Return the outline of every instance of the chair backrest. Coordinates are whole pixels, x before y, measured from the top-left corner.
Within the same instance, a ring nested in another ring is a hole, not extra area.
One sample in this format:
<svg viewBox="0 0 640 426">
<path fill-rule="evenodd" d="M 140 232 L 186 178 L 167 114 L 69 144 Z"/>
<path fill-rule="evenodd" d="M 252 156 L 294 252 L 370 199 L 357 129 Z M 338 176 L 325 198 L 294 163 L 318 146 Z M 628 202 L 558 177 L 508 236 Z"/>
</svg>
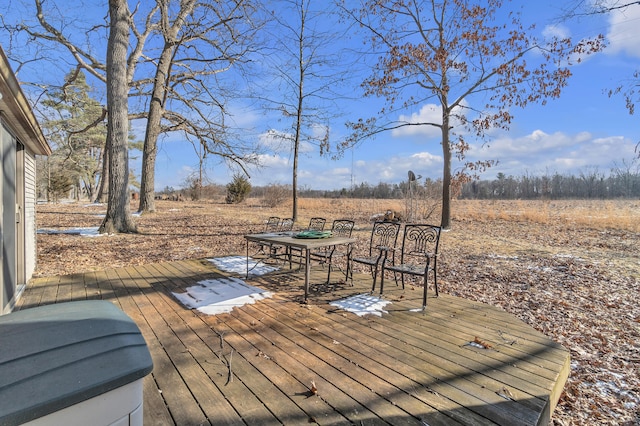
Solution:
<svg viewBox="0 0 640 426">
<path fill-rule="evenodd" d="M 309 230 L 318 231 L 323 231 L 326 222 L 325 218 L 318 217 L 314 217 L 310 219 L 309 225 L 307 229 Z"/>
<path fill-rule="evenodd" d="M 400 230 L 401 225 L 399 222 L 375 221 L 373 227 L 370 241 L 369 254 L 372 255 L 377 252 L 379 247 L 395 248 Z"/>
<path fill-rule="evenodd" d="M 432 259 L 438 254 L 439 240 L 441 232 L 441 227 L 427 224 L 405 224 L 400 263 L 405 264 L 410 263 L 419 264 L 423 264 L 427 256 Z"/>
<path fill-rule="evenodd" d="M 292 231 L 294 222 L 293 218 L 284 218 L 280 223 L 280 225 L 278 231 Z"/>
<path fill-rule="evenodd" d="M 341 219 L 337 219 L 339 220 L 334 220 L 331 228 L 332 236 L 347 237 L 347 238 L 351 237 L 351 236 L 355 223 L 353 220 Z"/>
<path fill-rule="evenodd" d="M 273 217 L 269 217 L 266 223 L 265 228 L 265 232 L 273 232 L 277 231 L 280 223 L 280 219 L 279 217 L 271 216 Z"/>
</svg>

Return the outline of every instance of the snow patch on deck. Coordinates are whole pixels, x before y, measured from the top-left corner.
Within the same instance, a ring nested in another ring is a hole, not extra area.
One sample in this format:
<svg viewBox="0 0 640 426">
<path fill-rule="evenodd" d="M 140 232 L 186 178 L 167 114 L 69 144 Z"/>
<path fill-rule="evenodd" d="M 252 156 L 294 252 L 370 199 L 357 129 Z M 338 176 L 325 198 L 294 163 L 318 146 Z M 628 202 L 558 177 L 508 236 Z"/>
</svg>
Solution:
<svg viewBox="0 0 640 426">
<path fill-rule="evenodd" d="M 243 256 L 229 256 L 225 257 L 206 259 L 215 265 L 219 269 L 226 272 L 230 272 L 245 275 L 247 274 L 247 258 Z M 264 264 L 263 262 L 254 260 L 253 258 L 249 258 L 248 266 L 249 268 L 249 272 L 253 275 L 262 275 L 277 270 L 278 268 Z"/>
<path fill-rule="evenodd" d="M 335 306 L 347 311 L 352 312 L 359 316 L 370 314 L 382 316 L 382 313 L 388 313 L 384 309 L 385 306 L 391 302 L 369 294 L 366 293 L 357 295 L 329 303 L 330 305 Z"/>
<path fill-rule="evenodd" d="M 195 285 L 187 288 L 184 293 L 172 293 L 184 306 L 191 309 L 195 309 L 207 315 L 213 315 L 231 312 L 234 307 L 238 307 L 248 304 L 252 304 L 259 300 L 272 297 L 272 293 L 268 291 L 255 287 L 249 285 L 241 279 L 230 277 L 228 278 L 223 278 L 200 281 Z"/>
</svg>

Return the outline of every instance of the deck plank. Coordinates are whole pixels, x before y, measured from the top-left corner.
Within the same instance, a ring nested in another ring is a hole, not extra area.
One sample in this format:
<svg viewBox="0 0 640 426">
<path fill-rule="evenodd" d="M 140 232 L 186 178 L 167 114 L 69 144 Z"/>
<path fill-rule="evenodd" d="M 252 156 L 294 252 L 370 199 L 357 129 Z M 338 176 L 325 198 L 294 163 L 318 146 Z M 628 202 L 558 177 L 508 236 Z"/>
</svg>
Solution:
<svg viewBox="0 0 640 426">
<path fill-rule="evenodd" d="M 331 377 L 324 378 L 325 370 L 331 366 L 385 400 L 406 412 L 405 417 L 411 416 L 420 423 L 425 422 L 431 425 L 451 425 L 458 424 L 453 419 L 440 413 L 437 408 L 443 409 L 442 404 L 432 403 L 416 395 L 422 392 L 419 385 L 379 362 L 326 335 L 321 335 L 320 325 L 310 327 L 305 324 L 296 322 L 296 312 L 282 312 L 289 310 L 279 308 L 272 303 L 264 302 L 257 306 L 245 306 L 240 310 L 251 314 L 253 319 L 264 325 L 266 330 L 278 330 L 282 336 L 301 348 L 301 352 L 296 352 L 296 358 L 302 360 L 314 374 L 323 377 L 324 381 L 332 383 Z M 320 324 L 316 314 L 311 322 Z M 333 389 L 325 390 L 321 393 L 333 393 Z M 455 409 L 465 408 L 456 403 Z M 357 342 L 355 336 L 351 341 Z"/>
<path fill-rule="evenodd" d="M 163 312 L 163 317 L 171 323 L 176 335 L 197 364 L 198 369 L 192 368 L 186 369 L 179 367 L 183 374 L 190 373 L 189 386 L 208 419 L 216 424 L 236 424 L 241 421 L 241 418 L 222 391 L 226 383 L 228 369 L 222 348 L 215 349 L 209 342 L 219 341 L 212 333 L 207 333 L 202 321 L 189 321 L 194 317 L 192 312 L 178 305 L 160 291 L 149 292 L 151 301 L 159 312 Z M 138 283 L 143 282 L 150 269 L 143 266 L 128 271 Z M 250 391 L 244 389 L 243 398 L 251 398 Z M 258 418 L 262 420 L 268 416 L 268 412 L 261 412 Z M 252 410 L 245 411 L 260 411 L 257 404 L 252 404 Z M 199 330 L 194 330 L 193 324 L 199 326 Z M 156 269 L 154 274 L 160 271 Z M 189 365 L 194 363 L 185 363 Z"/>
<path fill-rule="evenodd" d="M 312 329 L 325 334 L 324 338 L 316 338 L 317 341 L 327 341 L 335 347 L 344 348 L 350 342 L 363 342 L 358 344 L 360 353 L 349 354 L 348 359 L 361 366 L 369 364 L 376 375 L 382 376 L 381 366 L 391 365 L 399 373 L 411 379 L 411 384 L 406 384 L 399 389 L 424 388 L 432 403 L 445 412 L 453 412 L 464 423 L 483 424 L 483 419 L 465 409 L 465 405 L 479 405 L 483 406 L 487 403 L 477 397 L 484 394 L 485 398 L 503 402 L 485 387 L 462 380 L 453 385 L 448 383 L 449 378 L 465 377 L 443 370 L 438 364 L 447 361 L 449 353 L 436 354 L 437 358 L 424 356 L 426 352 L 421 349 L 412 351 L 406 343 L 386 334 L 386 324 L 382 325 L 379 331 L 375 331 L 374 324 L 385 321 L 377 318 L 367 320 L 364 325 L 352 314 L 343 315 L 329 315 L 330 319 L 314 316 L 308 320 L 313 324 Z M 439 363 L 433 363 L 436 358 Z M 470 370 L 464 369 L 465 374 Z M 361 337 L 368 336 L 366 340 Z"/>
<path fill-rule="evenodd" d="M 337 415 L 332 408 L 323 400 L 315 398 L 309 393 L 310 381 L 300 376 L 292 375 L 283 362 L 294 362 L 284 350 L 266 341 L 249 325 L 245 324 L 234 316 L 226 314 L 223 316 L 224 324 L 229 328 L 225 335 L 225 339 L 244 360 L 276 387 L 265 403 L 281 422 L 291 424 L 298 424 L 307 423 L 312 419 L 321 420 L 328 423 L 348 424 L 345 417 Z"/>
<path fill-rule="evenodd" d="M 255 395 L 267 395 L 271 398 L 277 390 L 270 381 L 265 379 L 259 374 L 243 359 L 236 354 L 235 359 L 224 343 L 229 337 L 224 335 L 224 331 L 216 331 L 216 327 L 208 325 L 202 318 L 178 304 L 175 300 L 171 298 L 171 302 L 176 308 L 176 312 L 181 312 L 182 319 L 194 330 L 198 338 L 206 347 L 202 346 L 193 337 L 190 341 L 189 349 L 197 359 L 199 353 L 199 362 L 206 370 L 211 370 L 216 366 L 216 371 L 210 371 L 209 375 L 219 388 L 224 390 L 224 395 L 220 398 L 229 400 L 238 412 L 241 418 L 255 424 L 276 422 L 276 418 L 266 407 L 264 402 Z M 185 286 L 192 284 L 180 277 L 170 281 L 163 280 L 160 284 L 169 292 L 181 289 L 176 284 L 181 283 Z M 172 264 L 157 265 L 157 272 L 168 275 L 175 275 L 177 269 Z M 229 359 L 233 364 L 231 372 L 236 376 L 241 377 L 239 381 L 229 381 Z M 218 362 L 210 362 L 211 354 L 215 354 Z M 217 425 L 220 421 L 219 416 L 215 415 L 212 419 Z M 247 381 L 252 387 L 246 386 Z"/>
</svg>

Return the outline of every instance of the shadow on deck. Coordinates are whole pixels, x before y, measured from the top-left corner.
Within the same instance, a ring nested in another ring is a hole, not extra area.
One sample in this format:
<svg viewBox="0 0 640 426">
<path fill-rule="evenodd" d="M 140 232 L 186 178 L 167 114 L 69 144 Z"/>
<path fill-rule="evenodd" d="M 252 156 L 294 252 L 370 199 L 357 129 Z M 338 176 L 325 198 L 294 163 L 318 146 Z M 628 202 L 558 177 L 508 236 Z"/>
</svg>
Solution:
<svg viewBox="0 0 640 426">
<path fill-rule="evenodd" d="M 413 311 L 421 305 L 421 288 L 401 290 L 390 281 L 385 288 L 384 299 L 390 301 L 382 315 L 359 316 L 328 304 L 335 300 L 369 292 L 370 276 L 357 276 L 353 286 L 342 283 L 312 286 L 308 304 L 303 304 L 302 273 L 282 271 L 248 279 L 249 284 L 272 291 L 274 296 L 223 314 L 208 315 L 184 307 L 173 295 L 201 281 L 231 275 L 215 268 L 207 259 L 127 267 L 67 276 L 35 279 L 28 285 L 16 309 L 76 300 L 102 299 L 114 302 L 135 321 L 145 338 L 154 362 L 154 371 L 144 379 L 144 418 L 147 425 L 260 424 L 321 424 L 496 425 L 547 425 L 569 373 L 569 352 L 518 319 L 494 307 L 443 294 L 435 299 L 431 291 L 426 312 Z M 322 282 L 326 273 L 318 266 L 312 272 L 312 282 Z"/>
</svg>

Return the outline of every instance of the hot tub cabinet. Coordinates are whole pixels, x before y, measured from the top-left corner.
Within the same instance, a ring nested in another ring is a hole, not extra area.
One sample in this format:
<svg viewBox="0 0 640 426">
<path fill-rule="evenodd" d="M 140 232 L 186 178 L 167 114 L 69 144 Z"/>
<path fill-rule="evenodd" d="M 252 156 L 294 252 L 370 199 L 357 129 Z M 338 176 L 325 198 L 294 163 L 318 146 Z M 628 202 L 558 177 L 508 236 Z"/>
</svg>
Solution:
<svg viewBox="0 0 640 426">
<path fill-rule="evenodd" d="M 147 345 L 136 324 L 116 306 L 106 301 L 79 301 L 45 306 L 19 311 L 0 317 L 0 425 L 9 425 L 142 425 L 142 378 L 151 372 L 153 365 Z"/>
</svg>

